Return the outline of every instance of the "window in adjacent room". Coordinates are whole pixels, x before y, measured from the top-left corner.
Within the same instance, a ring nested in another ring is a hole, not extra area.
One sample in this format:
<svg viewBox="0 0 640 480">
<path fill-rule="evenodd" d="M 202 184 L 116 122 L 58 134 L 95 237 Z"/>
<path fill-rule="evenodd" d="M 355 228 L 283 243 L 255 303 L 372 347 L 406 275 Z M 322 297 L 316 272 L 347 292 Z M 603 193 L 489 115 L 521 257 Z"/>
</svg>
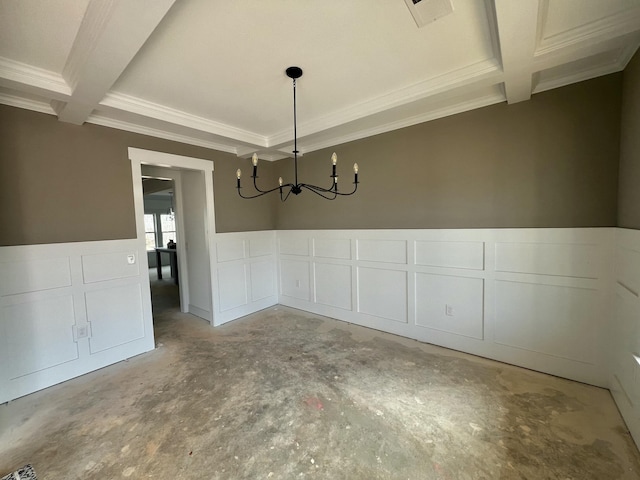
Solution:
<svg viewBox="0 0 640 480">
<path fill-rule="evenodd" d="M 166 247 L 170 240 L 176 241 L 176 237 L 175 216 L 170 214 L 160 214 L 160 220 L 162 236 L 162 247 Z"/>
<path fill-rule="evenodd" d="M 156 236 L 155 215 L 151 214 L 144 214 L 145 233 L 146 247 L 147 251 L 151 251 L 155 249 L 156 245 Z"/>
</svg>

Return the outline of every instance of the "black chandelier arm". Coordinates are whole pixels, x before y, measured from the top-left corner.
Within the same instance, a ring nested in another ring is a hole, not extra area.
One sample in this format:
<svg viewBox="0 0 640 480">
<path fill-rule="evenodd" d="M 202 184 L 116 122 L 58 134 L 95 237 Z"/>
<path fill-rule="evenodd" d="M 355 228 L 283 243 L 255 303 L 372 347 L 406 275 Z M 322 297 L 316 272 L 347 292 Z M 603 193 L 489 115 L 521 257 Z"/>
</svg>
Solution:
<svg viewBox="0 0 640 480">
<path fill-rule="evenodd" d="M 299 187 L 304 188 L 327 200 L 335 200 L 337 197 L 336 191 L 323 189 L 319 187 L 312 188 L 316 186 L 304 184 L 300 184 Z M 329 193 L 333 196 L 326 196 L 325 193 Z"/>
<path fill-rule="evenodd" d="M 329 193 L 335 196 L 349 196 L 354 194 L 357 190 L 359 182 L 353 182 L 355 188 L 350 192 L 340 192 L 335 188 L 327 189 L 313 185 L 305 184 L 300 184 L 300 186 L 305 188 L 316 193 L 322 192 L 323 193 Z M 333 185 L 337 188 L 337 183 Z"/>
</svg>

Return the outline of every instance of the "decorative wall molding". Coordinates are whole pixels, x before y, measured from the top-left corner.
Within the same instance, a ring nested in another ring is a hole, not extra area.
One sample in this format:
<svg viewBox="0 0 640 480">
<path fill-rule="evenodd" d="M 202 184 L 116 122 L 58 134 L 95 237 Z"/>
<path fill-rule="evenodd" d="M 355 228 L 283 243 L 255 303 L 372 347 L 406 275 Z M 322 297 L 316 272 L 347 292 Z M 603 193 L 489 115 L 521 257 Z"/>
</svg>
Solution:
<svg viewBox="0 0 640 480">
<path fill-rule="evenodd" d="M 154 345 L 152 316 L 149 291 L 149 282 L 146 251 L 138 249 L 137 239 L 7 247 L 0 248 L 0 332 L 0 404 L 153 349 Z"/>
<path fill-rule="evenodd" d="M 268 139 L 261 135 L 234 127 L 169 107 L 131 96 L 115 92 L 109 92 L 100 103 L 101 107 L 132 113 L 150 118 L 212 134 L 262 147 L 268 147 Z"/>
<path fill-rule="evenodd" d="M 481 62 L 429 79 L 356 105 L 352 105 L 314 121 L 301 123 L 298 128 L 298 137 L 302 138 L 388 110 L 449 91 L 464 87 L 500 83 L 502 71 L 500 64 L 494 57 Z M 277 148 L 292 141 L 291 131 L 289 129 L 272 134 L 267 137 L 267 147 Z M 304 151 L 311 151 L 307 147 Z"/>
<path fill-rule="evenodd" d="M 614 312 L 608 331 L 610 376 L 610 389 L 621 413 L 636 443 L 640 445 L 640 231 L 617 228 L 615 240 L 615 275 L 612 295 L 614 306 L 611 310 Z"/>
<path fill-rule="evenodd" d="M 219 151 L 230 153 L 236 153 L 235 147 L 195 138 L 195 137 L 174 133 L 168 130 L 162 130 L 111 118 L 97 114 L 91 114 L 85 122 L 94 124 L 117 129 L 165 139 L 187 144 L 199 146 Z"/>
<path fill-rule="evenodd" d="M 46 98 L 66 101 L 70 96 L 72 92 L 70 87 L 61 74 L 42 69 L 6 58 L 0 57 L 0 86 L 2 86 L 29 93 L 39 94 Z"/>
<path fill-rule="evenodd" d="M 213 240 L 214 271 L 212 276 L 214 280 L 213 290 L 214 304 L 214 325 L 218 326 L 238 318 L 274 305 L 278 303 L 276 253 L 276 233 L 273 231 L 216 234 Z"/>
<path fill-rule="evenodd" d="M 540 25 L 536 49 L 534 53 L 535 57 L 546 55 L 555 51 L 575 46 L 582 43 L 591 44 L 614 37 L 618 37 L 637 30 L 640 19 L 640 7 L 636 6 L 605 17 L 553 35 L 545 35 L 545 26 L 548 22 L 549 0 L 540 0 L 538 25 Z"/>
<path fill-rule="evenodd" d="M 0 91 L 0 104 L 21 108 L 46 114 L 55 115 L 55 111 L 50 104 L 43 101 L 40 101 L 24 97 L 17 96 L 6 93 Z"/>
<path fill-rule="evenodd" d="M 325 148 L 346 143 L 376 135 L 392 131 L 464 112 L 504 102 L 506 100 L 503 93 L 493 93 L 438 109 L 429 111 L 422 114 L 403 118 L 397 121 L 381 124 L 371 128 L 367 128 L 351 133 L 344 135 L 337 134 L 320 141 L 314 142 L 312 138 L 306 143 L 304 147 L 299 147 L 303 153 L 308 153 Z"/>
<path fill-rule="evenodd" d="M 608 327 L 608 306 L 611 281 L 611 248 L 615 228 L 587 229 L 563 229 L 374 230 L 278 231 L 279 300 L 281 304 L 453 349 L 600 386 L 608 385 L 604 336 Z"/>
</svg>

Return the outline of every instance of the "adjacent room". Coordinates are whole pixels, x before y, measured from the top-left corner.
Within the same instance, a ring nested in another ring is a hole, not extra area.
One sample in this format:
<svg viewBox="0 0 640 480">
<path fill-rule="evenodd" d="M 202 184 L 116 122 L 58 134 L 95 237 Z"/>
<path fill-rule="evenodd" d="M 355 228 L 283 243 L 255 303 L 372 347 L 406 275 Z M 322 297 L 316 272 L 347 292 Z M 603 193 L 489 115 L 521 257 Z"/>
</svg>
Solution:
<svg viewBox="0 0 640 480">
<path fill-rule="evenodd" d="M 4 0 L 0 5 L 0 205 L 0 386 L 0 479 L 108 478 L 213 479 L 640 479 L 640 2 L 633 0 L 323 0 L 207 1 Z"/>
</svg>

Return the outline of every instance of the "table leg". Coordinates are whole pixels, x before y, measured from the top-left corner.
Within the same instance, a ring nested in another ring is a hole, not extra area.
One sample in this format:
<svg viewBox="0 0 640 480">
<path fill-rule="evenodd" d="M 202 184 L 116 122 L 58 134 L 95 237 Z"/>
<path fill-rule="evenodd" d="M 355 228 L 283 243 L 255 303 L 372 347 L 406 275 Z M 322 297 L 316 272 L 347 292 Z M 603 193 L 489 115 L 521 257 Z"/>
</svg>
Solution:
<svg viewBox="0 0 640 480">
<path fill-rule="evenodd" d="M 157 272 L 157 276 L 158 280 L 161 280 L 162 278 L 162 271 L 161 256 L 161 252 L 156 250 L 156 254 Z"/>
</svg>

